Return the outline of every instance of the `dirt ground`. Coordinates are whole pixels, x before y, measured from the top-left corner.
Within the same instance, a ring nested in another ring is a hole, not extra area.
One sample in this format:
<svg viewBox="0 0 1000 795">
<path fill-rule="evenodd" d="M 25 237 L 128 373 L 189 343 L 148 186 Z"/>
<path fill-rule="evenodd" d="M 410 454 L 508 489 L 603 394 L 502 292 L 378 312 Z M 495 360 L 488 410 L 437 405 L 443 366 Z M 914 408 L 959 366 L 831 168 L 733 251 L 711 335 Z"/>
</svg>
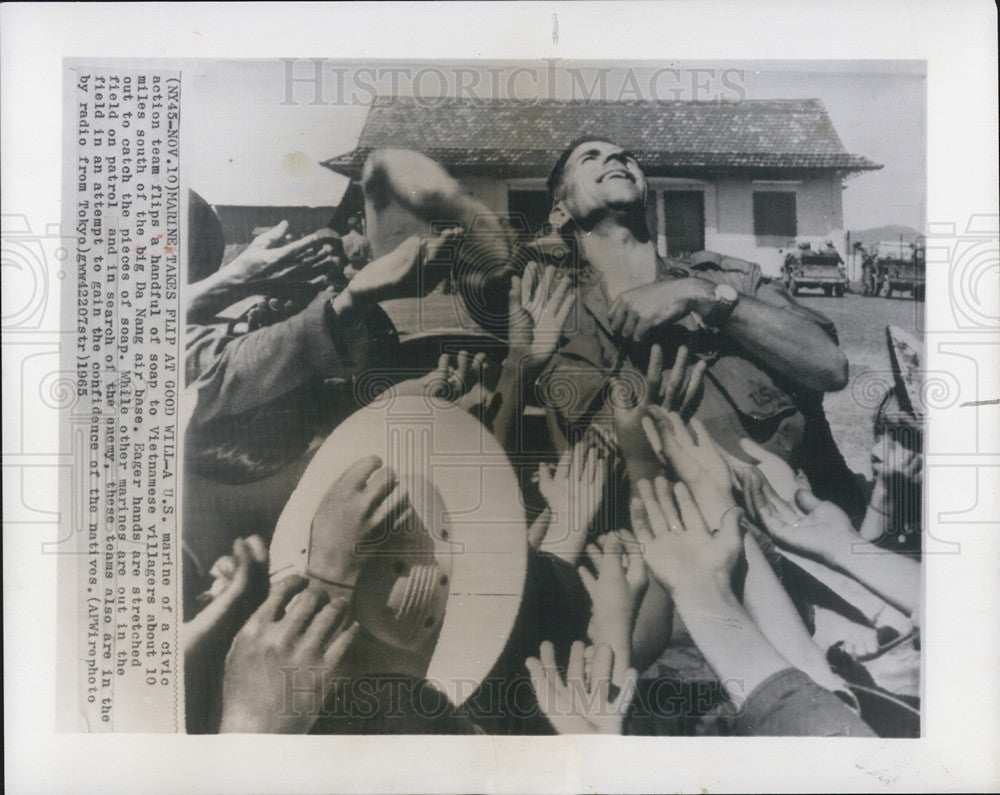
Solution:
<svg viewBox="0 0 1000 795">
<path fill-rule="evenodd" d="M 835 437 L 851 469 L 870 477 L 870 451 L 872 444 L 872 414 L 880 395 L 872 385 L 889 379 L 890 362 L 886 345 L 885 326 L 892 324 L 913 332 L 919 327 L 918 314 L 924 306 L 905 295 L 891 298 L 867 297 L 849 294 L 841 298 L 828 297 L 819 294 L 798 296 L 801 303 L 823 313 L 836 324 L 841 344 L 850 363 L 850 382 L 844 390 L 826 395 L 824 406 Z M 386 302 L 385 307 L 402 335 L 437 328 L 454 328 L 461 325 L 461 319 L 457 313 L 454 297 L 435 293 L 420 301 L 410 299 Z"/>
</svg>

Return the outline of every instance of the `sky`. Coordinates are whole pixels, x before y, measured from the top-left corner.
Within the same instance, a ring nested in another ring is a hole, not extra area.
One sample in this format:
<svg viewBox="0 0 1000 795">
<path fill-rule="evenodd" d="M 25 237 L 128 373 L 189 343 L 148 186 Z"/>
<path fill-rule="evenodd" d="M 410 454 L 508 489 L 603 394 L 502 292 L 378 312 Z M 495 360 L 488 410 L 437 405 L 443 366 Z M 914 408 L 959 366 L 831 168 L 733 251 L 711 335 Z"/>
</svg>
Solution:
<svg viewBox="0 0 1000 795">
<path fill-rule="evenodd" d="M 916 62 L 854 61 L 847 62 L 791 61 L 601 63 L 564 61 L 448 63 L 410 62 L 368 64 L 322 60 L 316 85 L 316 63 L 305 59 L 290 61 L 221 61 L 197 63 L 184 70 L 182 144 L 187 183 L 213 204 L 325 206 L 338 204 L 347 180 L 318 165 L 320 161 L 355 148 L 372 98 L 378 94 L 415 95 L 431 103 L 441 96 L 586 98 L 629 99 L 771 99 L 816 98 L 822 100 L 847 151 L 883 163 L 884 169 L 848 177 L 843 197 L 845 229 L 861 229 L 893 223 L 923 229 L 926 210 L 926 88 L 923 64 Z"/>
</svg>

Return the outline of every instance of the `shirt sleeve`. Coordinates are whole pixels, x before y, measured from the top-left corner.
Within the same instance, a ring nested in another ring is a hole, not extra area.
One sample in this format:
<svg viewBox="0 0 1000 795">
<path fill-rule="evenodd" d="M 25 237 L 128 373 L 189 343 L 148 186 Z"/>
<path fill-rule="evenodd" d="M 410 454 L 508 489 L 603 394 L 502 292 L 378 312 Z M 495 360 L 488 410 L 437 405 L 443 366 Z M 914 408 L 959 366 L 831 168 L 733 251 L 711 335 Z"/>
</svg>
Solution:
<svg viewBox="0 0 1000 795">
<path fill-rule="evenodd" d="M 794 668 L 788 668 L 775 674 L 763 682 L 751 693 L 740 715 L 736 718 L 734 727 L 737 734 L 747 736 L 831 736 L 876 737 L 871 728 L 834 694 L 818 685 L 804 673 Z"/>
<path fill-rule="evenodd" d="M 326 290 L 317 295 L 303 311 L 286 320 L 256 331 L 238 335 L 229 333 L 223 325 L 187 326 L 185 345 L 185 371 L 187 390 L 195 399 L 190 422 L 201 423 L 220 415 L 238 414 L 256 407 L 290 391 L 310 377 L 317 375 L 327 377 L 352 375 L 341 362 L 334 342 L 326 328 L 325 316 L 326 306 L 333 293 Z"/>
</svg>

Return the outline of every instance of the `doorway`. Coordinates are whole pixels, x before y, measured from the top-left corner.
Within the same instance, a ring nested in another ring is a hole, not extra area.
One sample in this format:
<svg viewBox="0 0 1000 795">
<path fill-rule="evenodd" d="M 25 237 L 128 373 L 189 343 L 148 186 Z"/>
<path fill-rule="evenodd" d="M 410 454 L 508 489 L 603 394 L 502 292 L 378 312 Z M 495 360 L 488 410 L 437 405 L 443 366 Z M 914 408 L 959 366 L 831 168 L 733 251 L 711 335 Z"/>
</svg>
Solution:
<svg viewBox="0 0 1000 795">
<path fill-rule="evenodd" d="M 704 192 L 695 190 L 664 190 L 662 196 L 664 207 L 665 233 L 667 244 L 667 252 L 669 256 L 678 257 L 703 250 L 705 242 L 705 221 Z"/>
</svg>

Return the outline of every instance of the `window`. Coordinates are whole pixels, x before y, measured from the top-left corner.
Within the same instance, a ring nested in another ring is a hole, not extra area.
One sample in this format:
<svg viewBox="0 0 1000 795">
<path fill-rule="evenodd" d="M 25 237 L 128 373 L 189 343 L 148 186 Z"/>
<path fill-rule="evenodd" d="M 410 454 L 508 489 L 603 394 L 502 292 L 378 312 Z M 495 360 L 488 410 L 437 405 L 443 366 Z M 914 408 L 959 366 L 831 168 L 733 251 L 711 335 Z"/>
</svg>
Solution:
<svg viewBox="0 0 1000 795">
<path fill-rule="evenodd" d="M 530 238 L 542 228 L 543 224 L 547 222 L 549 215 L 548 195 L 546 189 L 508 189 L 508 211 L 512 228 L 517 235 Z"/>
<path fill-rule="evenodd" d="M 754 234 L 758 237 L 781 238 L 784 242 L 779 245 L 788 244 L 787 239 L 794 239 L 797 233 L 796 195 L 793 191 L 753 191 Z"/>
</svg>

